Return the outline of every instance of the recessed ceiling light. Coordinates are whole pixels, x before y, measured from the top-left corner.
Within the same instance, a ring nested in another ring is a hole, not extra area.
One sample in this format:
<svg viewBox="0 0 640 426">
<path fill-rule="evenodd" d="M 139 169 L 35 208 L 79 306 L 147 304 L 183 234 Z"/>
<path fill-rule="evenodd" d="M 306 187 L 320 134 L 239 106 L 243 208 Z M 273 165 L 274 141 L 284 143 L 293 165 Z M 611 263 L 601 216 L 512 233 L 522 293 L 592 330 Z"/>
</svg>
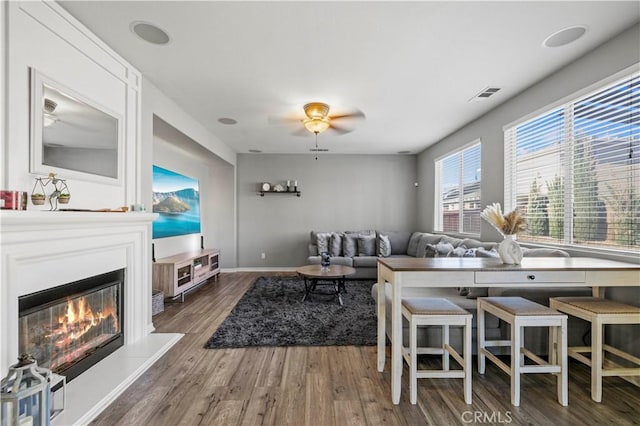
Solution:
<svg viewBox="0 0 640 426">
<path fill-rule="evenodd" d="M 581 25 L 577 25 L 562 29 L 550 35 L 543 41 L 542 45 L 545 47 L 558 47 L 566 45 L 571 43 L 575 41 L 581 37 L 586 33 L 587 29 L 586 27 Z"/>
<path fill-rule="evenodd" d="M 161 29 L 155 25 L 147 22 L 137 21 L 133 21 L 130 26 L 131 31 L 143 40 L 153 44 L 162 45 L 170 43 L 170 38 L 167 32 Z"/>
<path fill-rule="evenodd" d="M 232 125 L 237 124 L 237 120 L 236 120 L 232 118 L 224 117 L 220 118 L 219 117 L 218 122 L 219 122 L 226 125 Z"/>
<path fill-rule="evenodd" d="M 248 151 L 251 153 L 262 153 L 262 151 L 257 149 L 249 149 Z"/>
</svg>

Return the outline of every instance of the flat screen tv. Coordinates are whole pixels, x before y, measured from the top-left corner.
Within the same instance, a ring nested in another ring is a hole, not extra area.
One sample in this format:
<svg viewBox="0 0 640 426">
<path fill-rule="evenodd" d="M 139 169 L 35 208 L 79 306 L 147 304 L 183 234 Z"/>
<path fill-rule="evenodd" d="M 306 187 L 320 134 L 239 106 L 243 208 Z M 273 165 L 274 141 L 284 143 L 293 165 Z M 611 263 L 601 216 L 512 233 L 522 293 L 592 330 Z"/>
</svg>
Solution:
<svg viewBox="0 0 640 426">
<path fill-rule="evenodd" d="M 152 239 L 197 233 L 201 232 L 200 219 L 200 201 L 198 180 L 183 175 L 154 165 L 153 170 L 153 213 L 159 213 L 159 217 L 152 223 Z"/>
</svg>

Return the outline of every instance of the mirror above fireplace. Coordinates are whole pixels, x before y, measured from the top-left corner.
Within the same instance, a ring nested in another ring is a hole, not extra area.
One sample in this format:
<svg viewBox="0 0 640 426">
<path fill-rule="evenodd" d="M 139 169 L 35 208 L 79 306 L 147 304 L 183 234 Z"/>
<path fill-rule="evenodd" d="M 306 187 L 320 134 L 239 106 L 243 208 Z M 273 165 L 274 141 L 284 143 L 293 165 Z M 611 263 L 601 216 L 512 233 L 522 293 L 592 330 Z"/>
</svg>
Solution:
<svg viewBox="0 0 640 426">
<path fill-rule="evenodd" d="M 32 68 L 31 73 L 31 114 L 30 173 L 45 174 L 53 172 L 66 178 L 95 181 L 111 184 L 119 184 L 122 179 L 123 150 L 122 143 L 122 130 L 123 124 L 120 115 L 92 100 L 85 97 L 80 93 L 55 81 Z"/>
</svg>

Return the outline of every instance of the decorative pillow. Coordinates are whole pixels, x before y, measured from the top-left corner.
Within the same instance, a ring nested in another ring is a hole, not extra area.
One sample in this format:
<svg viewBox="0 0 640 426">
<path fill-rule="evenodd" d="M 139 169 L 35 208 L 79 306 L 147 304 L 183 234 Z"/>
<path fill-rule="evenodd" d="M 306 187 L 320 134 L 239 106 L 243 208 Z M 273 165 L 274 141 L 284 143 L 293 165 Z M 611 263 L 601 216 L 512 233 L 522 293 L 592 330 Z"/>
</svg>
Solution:
<svg viewBox="0 0 640 426">
<path fill-rule="evenodd" d="M 376 239 L 375 235 L 358 235 L 358 256 L 375 256 L 375 239 Z"/>
<path fill-rule="evenodd" d="M 467 248 L 463 246 L 461 246 L 454 248 L 450 253 L 450 257 L 464 257 L 465 254 L 467 250 Z"/>
<path fill-rule="evenodd" d="M 331 234 L 332 233 L 327 232 L 323 232 L 321 233 L 316 233 L 316 243 L 318 251 L 318 253 L 327 252 L 329 251 L 329 245 Z"/>
<path fill-rule="evenodd" d="M 342 243 L 343 255 L 345 257 L 353 257 L 357 255 L 358 247 L 358 234 L 345 233 L 342 239 Z"/>
<path fill-rule="evenodd" d="M 330 237 L 329 252 L 332 257 L 337 257 L 342 255 L 342 246 L 343 234 L 339 233 L 333 232 Z"/>
<path fill-rule="evenodd" d="M 491 258 L 499 258 L 499 254 L 498 253 L 495 249 L 487 250 L 486 250 L 482 248 L 478 248 L 476 251 L 476 257 Z"/>
<path fill-rule="evenodd" d="M 463 257 L 476 257 L 476 253 L 477 249 L 475 248 L 470 248 L 466 249 L 464 254 Z"/>
<path fill-rule="evenodd" d="M 453 252 L 454 248 L 454 246 L 450 243 L 442 241 L 435 245 L 435 248 L 438 253 L 439 257 L 447 257 Z"/>
<path fill-rule="evenodd" d="M 379 234 L 378 245 L 378 256 L 382 257 L 386 257 L 390 256 L 392 251 L 391 246 L 391 244 L 388 235 Z"/>
</svg>

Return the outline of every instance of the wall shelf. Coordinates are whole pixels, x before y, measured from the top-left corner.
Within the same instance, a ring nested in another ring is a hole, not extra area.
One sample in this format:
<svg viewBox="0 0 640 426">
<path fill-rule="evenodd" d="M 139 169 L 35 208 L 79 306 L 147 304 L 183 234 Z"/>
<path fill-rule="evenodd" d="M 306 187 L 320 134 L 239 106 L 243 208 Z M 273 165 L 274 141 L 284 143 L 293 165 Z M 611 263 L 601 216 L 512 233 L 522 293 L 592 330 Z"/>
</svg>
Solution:
<svg viewBox="0 0 640 426">
<path fill-rule="evenodd" d="M 302 196 L 301 195 L 301 191 L 261 191 L 263 190 L 259 191 L 259 195 L 263 198 L 265 194 L 285 194 L 295 195 L 298 197 Z"/>
</svg>

